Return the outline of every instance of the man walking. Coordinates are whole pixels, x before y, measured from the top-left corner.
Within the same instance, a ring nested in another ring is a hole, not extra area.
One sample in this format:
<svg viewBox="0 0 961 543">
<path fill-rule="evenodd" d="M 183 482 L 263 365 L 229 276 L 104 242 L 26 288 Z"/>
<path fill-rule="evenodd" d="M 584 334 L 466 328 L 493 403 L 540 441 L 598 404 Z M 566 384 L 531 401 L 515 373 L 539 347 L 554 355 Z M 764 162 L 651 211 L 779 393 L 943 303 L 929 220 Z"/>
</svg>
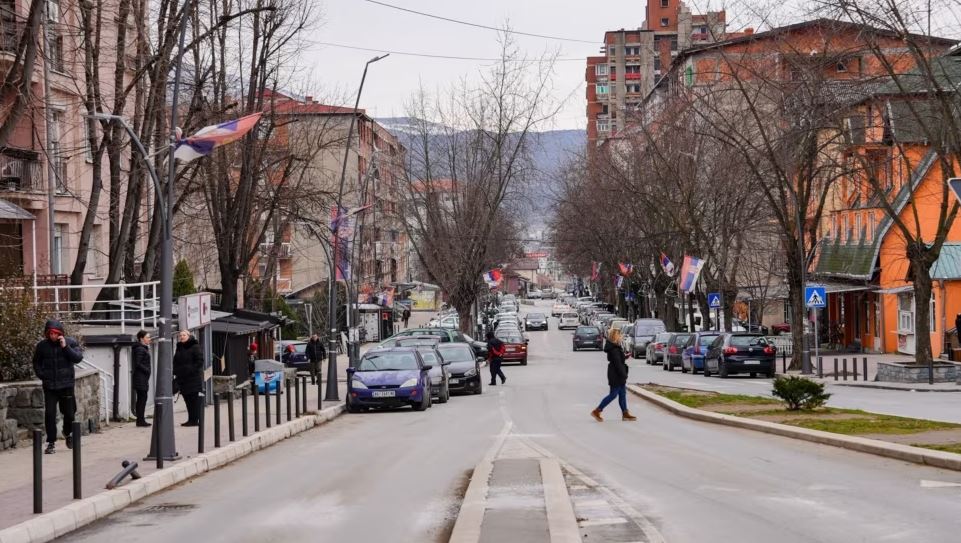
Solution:
<svg viewBox="0 0 961 543">
<path fill-rule="evenodd" d="M 74 392 L 75 382 L 74 365 L 83 361 L 83 354 L 76 340 L 65 337 L 63 324 L 59 321 L 51 319 L 45 323 L 44 339 L 37 344 L 33 359 L 33 367 L 36 375 L 41 380 L 44 394 L 45 418 L 45 425 L 47 440 L 46 454 L 54 454 L 57 435 L 57 408 L 63 416 L 63 426 L 62 430 L 67 448 L 72 448 L 72 438 L 71 434 L 76 408 Z"/>
<path fill-rule="evenodd" d="M 311 336 L 306 347 L 306 352 L 309 362 L 309 368 L 311 376 L 311 384 L 315 384 L 320 378 L 320 365 L 322 361 L 326 359 L 326 348 L 316 333 Z"/>
<path fill-rule="evenodd" d="M 149 333 L 145 330 L 140 330 L 137 334 L 137 343 L 132 347 L 133 369 L 132 380 L 135 399 L 136 421 L 136 427 L 148 427 L 152 425 L 145 420 L 145 412 L 149 388 L 149 383 L 152 370 L 151 357 L 149 345 L 152 339 Z"/>
<path fill-rule="evenodd" d="M 502 384 L 506 383 L 506 378 L 501 369 L 503 358 L 506 348 L 503 342 L 494 336 L 493 332 L 488 332 L 486 337 L 487 341 L 488 354 L 490 366 L 491 379 L 490 386 L 496 386 L 496 377 L 500 377 Z"/>
<path fill-rule="evenodd" d="M 411 312 L 409 308 L 405 308 L 402 314 L 402 318 L 405 330 L 407 327 L 408 329 L 408 325 L 411 314 Z"/>
</svg>

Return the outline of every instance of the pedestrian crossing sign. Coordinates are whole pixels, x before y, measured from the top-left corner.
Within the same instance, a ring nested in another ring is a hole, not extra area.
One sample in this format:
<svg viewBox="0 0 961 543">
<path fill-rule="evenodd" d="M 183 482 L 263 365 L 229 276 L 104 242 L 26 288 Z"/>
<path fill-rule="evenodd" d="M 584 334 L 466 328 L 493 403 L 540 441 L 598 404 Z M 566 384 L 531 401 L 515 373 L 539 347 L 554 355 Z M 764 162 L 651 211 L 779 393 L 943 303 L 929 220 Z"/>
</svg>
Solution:
<svg viewBox="0 0 961 543">
<path fill-rule="evenodd" d="M 709 293 L 707 296 L 708 306 L 712 309 L 717 309 L 721 307 L 721 297 L 720 293 Z"/>
<path fill-rule="evenodd" d="M 805 305 L 809 308 L 824 308 L 827 304 L 825 287 L 821 286 L 807 286 L 805 290 Z"/>
</svg>

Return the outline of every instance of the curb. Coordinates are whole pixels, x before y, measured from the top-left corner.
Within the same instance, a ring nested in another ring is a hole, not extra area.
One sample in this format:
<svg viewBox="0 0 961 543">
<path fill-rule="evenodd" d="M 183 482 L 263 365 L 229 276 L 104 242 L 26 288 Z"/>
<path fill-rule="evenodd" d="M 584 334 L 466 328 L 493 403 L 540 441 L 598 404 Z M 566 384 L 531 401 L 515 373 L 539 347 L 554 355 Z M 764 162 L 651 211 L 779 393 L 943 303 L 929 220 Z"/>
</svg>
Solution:
<svg viewBox="0 0 961 543">
<path fill-rule="evenodd" d="M 835 386 L 841 386 L 851 388 L 866 388 L 873 389 L 890 390 L 908 392 L 930 392 L 953 393 L 961 392 L 961 387 L 951 388 L 931 389 L 933 388 L 909 388 L 870 384 L 860 384 L 840 383 L 832 381 L 825 380 L 821 381 L 826 384 L 831 384 Z"/>
<path fill-rule="evenodd" d="M 551 543 L 579 543 L 581 539 L 580 530 L 567 487 L 566 482 L 557 458 L 541 458 L 540 467 L 544 492 L 546 512 L 548 521 L 549 534 Z"/>
<path fill-rule="evenodd" d="M 870 439 L 796 427 L 765 421 L 754 420 L 691 408 L 648 391 L 636 385 L 628 385 L 628 389 L 633 393 L 679 416 L 696 420 L 762 432 L 851 450 L 918 464 L 957 471 L 961 471 L 961 454 L 950 453 Z"/>
<path fill-rule="evenodd" d="M 213 470 L 336 418 L 344 412 L 344 403 L 318 411 L 308 411 L 308 415 L 265 430 L 185 461 L 179 462 L 135 481 L 129 481 L 121 487 L 96 494 L 0 531 L 0 543 L 42 543 L 58 538 L 122 509 L 137 501 L 194 477 Z"/>
</svg>

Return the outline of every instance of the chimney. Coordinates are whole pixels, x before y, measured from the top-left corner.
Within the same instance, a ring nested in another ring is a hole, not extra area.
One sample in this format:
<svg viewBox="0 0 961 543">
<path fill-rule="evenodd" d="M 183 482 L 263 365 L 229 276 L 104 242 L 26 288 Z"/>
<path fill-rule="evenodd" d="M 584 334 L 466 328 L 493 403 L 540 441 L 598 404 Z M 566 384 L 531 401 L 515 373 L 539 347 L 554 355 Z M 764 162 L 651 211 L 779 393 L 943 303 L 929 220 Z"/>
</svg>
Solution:
<svg viewBox="0 0 961 543">
<path fill-rule="evenodd" d="M 750 27 L 748 27 L 744 29 L 744 34 L 747 35 L 753 35 L 754 31 L 754 29 Z"/>
<path fill-rule="evenodd" d="M 314 102 L 313 97 L 309 95 L 305 97 L 305 102 L 309 104 L 315 103 Z"/>
</svg>

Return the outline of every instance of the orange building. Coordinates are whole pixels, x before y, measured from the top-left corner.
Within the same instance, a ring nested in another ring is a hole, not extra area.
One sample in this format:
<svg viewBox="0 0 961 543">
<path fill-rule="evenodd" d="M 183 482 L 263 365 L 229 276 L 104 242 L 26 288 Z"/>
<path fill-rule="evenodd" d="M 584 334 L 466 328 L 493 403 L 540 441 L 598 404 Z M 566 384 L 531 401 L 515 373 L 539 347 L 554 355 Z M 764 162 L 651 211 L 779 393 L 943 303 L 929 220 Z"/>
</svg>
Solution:
<svg viewBox="0 0 961 543">
<path fill-rule="evenodd" d="M 875 179 L 903 223 L 929 243 L 934 239 L 938 226 L 946 179 L 936 153 L 929 144 L 920 123 L 929 121 L 935 117 L 918 119 L 918 113 L 926 111 L 925 103 L 914 96 L 901 93 L 892 83 L 882 86 L 868 98 L 854 106 L 843 120 L 847 144 L 844 155 L 858 174 L 845 177 L 833 186 L 831 196 L 836 208 L 819 225 L 822 239 L 815 271 L 818 276 L 833 281 L 830 285 L 835 292 L 829 294 L 828 331 L 846 345 L 858 342 L 869 352 L 914 354 L 916 341 L 916 302 L 910 277 L 906 241 L 901 231 L 884 211 L 878 191 L 867 180 L 868 173 Z M 954 328 L 955 317 L 961 313 L 961 222 L 955 221 L 949 231 L 939 259 L 930 271 L 934 282 L 930 327 L 933 355 L 943 354 L 946 332 Z M 954 57 L 943 57 L 934 60 L 934 66 L 944 68 L 945 76 L 956 85 L 961 81 L 961 72 Z"/>
</svg>

